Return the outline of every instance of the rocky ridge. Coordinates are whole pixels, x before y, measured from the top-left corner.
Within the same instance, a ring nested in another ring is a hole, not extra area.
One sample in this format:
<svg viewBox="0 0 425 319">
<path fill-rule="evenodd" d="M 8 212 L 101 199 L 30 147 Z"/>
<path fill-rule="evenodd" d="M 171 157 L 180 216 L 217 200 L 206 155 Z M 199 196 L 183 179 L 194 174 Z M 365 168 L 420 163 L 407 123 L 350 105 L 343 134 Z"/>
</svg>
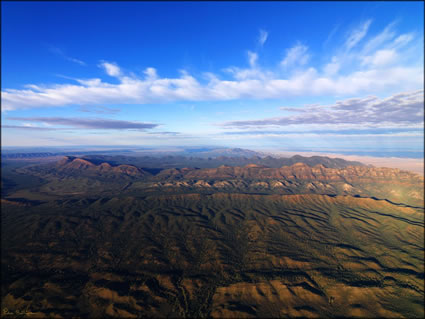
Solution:
<svg viewBox="0 0 425 319">
<path fill-rule="evenodd" d="M 256 164 L 248 164 L 243 167 L 222 165 L 216 168 L 176 168 L 159 170 L 155 175 L 135 166 L 126 164 L 112 165 L 106 162 L 100 162 L 90 161 L 86 159 L 68 156 L 54 164 L 31 166 L 20 171 L 52 181 L 41 189 L 45 192 L 67 193 L 72 192 L 94 191 L 102 185 L 109 185 L 109 190 L 142 192 L 202 192 L 215 191 L 256 193 L 301 194 L 346 195 L 365 197 L 373 197 L 416 206 L 424 207 L 423 177 L 417 174 L 397 169 L 362 166 L 348 166 L 340 169 L 328 168 L 321 164 L 312 167 L 304 163 L 299 162 L 292 165 L 278 168 L 272 168 Z"/>
<path fill-rule="evenodd" d="M 142 177 L 150 175 L 149 173 L 138 168 L 132 165 L 125 164 L 114 166 L 106 162 L 100 163 L 95 163 L 85 159 L 71 156 L 66 156 L 57 162 L 53 169 L 48 170 L 51 174 L 55 172 L 60 173 L 70 173 L 78 171 L 84 174 L 100 174 L 98 175 L 107 174 L 121 174 L 134 177 Z"/>
</svg>

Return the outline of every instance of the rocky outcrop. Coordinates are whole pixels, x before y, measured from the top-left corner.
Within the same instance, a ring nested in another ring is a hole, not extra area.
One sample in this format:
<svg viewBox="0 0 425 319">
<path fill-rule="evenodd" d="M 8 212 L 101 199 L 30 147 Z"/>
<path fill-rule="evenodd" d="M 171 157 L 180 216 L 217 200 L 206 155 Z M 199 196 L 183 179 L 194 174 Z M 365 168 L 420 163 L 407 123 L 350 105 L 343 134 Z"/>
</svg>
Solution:
<svg viewBox="0 0 425 319">
<path fill-rule="evenodd" d="M 214 168 L 175 168 L 162 170 L 158 174 L 153 175 L 133 165 L 112 165 L 106 162 L 97 162 L 82 158 L 66 156 L 55 164 L 34 166 L 25 169 L 21 172 L 52 180 L 60 179 L 65 188 L 67 177 L 73 184 L 84 183 L 90 183 L 93 178 L 104 184 L 108 183 L 141 181 L 138 187 L 161 191 L 165 188 L 169 191 L 180 189 L 182 191 L 196 191 L 214 190 L 292 194 L 300 193 L 327 194 L 336 195 L 341 194 L 364 197 L 373 197 L 424 207 L 424 180 L 423 176 L 399 169 L 370 167 L 366 166 L 350 166 L 343 168 L 328 168 L 320 164 L 312 167 L 300 162 L 291 165 L 278 168 L 272 168 L 255 164 L 249 164 L 242 167 L 235 167 L 224 165 Z M 128 189 L 128 184 L 122 185 L 118 183 L 117 189 Z"/>
<path fill-rule="evenodd" d="M 186 179 L 225 179 L 229 178 L 234 179 L 240 178 L 245 179 L 269 179 L 302 180 L 335 181 L 360 180 L 374 179 L 378 180 L 383 179 L 387 180 L 391 179 L 419 182 L 423 182 L 423 178 L 419 175 L 398 169 L 384 168 L 378 168 L 362 166 L 350 166 L 346 168 L 340 169 L 327 168 L 322 165 L 318 165 L 311 167 L 303 163 L 297 163 L 291 166 L 284 166 L 280 168 L 269 168 L 254 164 L 243 167 L 232 167 L 223 165 L 217 168 L 199 169 L 173 170 L 166 170 L 168 177 L 173 177 L 173 175 L 177 175 Z M 166 175 L 165 171 L 160 173 Z M 177 172 L 172 175 L 171 172 Z"/>
<path fill-rule="evenodd" d="M 125 175 L 131 176 L 138 177 L 149 175 L 148 173 L 132 165 L 124 165 L 112 166 L 111 164 L 104 162 L 105 163 L 96 164 L 85 159 L 71 156 L 66 156 L 56 163 L 56 170 L 62 172 L 72 172 L 79 171 L 83 174 L 87 173 L 91 173 L 99 175 L 106 175 L 110 174 Z"/>
</svg>

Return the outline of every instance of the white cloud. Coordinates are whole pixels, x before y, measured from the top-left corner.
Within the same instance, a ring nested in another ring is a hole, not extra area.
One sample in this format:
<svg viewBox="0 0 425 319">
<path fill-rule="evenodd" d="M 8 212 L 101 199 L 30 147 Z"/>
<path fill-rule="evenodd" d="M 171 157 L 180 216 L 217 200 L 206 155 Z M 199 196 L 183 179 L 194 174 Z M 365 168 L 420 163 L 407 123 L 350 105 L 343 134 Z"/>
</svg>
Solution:
<svg viewBox="0 0 425 319">
<path fill-rule="evenodd" d="M 107 74 L 112 77 L 120 77 L 121 75 L 121 71 L 119 67 L 116 64 L 107 62 L 103 62 L 99 65 L 104 68 Z"/>
<path fill-rule="evenodd" d="M 224 69 L 224 71 L 232 75 L 234 79 L 239 81 L 250 80 L 261 80 L 262 83 L 275 77 L 275 75 L 273 72 L 261 69 L 258 66 L 254 65 L 249 68 L 244 69 L 233 67 Z M 209 79 L 211 79 L 210 88 L 212 84 L 219 84 L 220 80 L 216 76 L 212 77 L 213 76 L 209 75 Z M 255 60 L 253 62 L 257 63 Z M 225 82 L 230 82 L 229 80 Z"/>
<path fill-rule="evenodd" d="M 346 49 L 350 50 L 360 42 L 366 35 L 370 26 L 372 21 L 370 20 L 365 21 L 360 27 L 354 30 L 352 30 L 347 39 L 345 43 Z"/>
<path fill-rule="evenodd" d="M 99 79 L 85 80 L 79 80 L 80 85 L 70 84 L 64 84 L 45 87 L 33 85 L 28 90 L 7 89 L 2 92 L 2 111 L 26 108 L 71 105 L 112 104 L 116 103 L 125 104 L 142 104 L 158 102 L 186 101 L 227 100 L 243 98 L 250 98 L 259 99 L 301 95 L 354 94 L 361 92 L 375 92 L 387 89 L 409 89 L 423 86 L 423 69 L 412 67 L 394 67 L 386 69 L 375 69 L 354 72 L 348 75 L 331 78 L 322 76 L 314 68 L 310 68 L 285 79 L 273 77 L 273 73 L 264 72 L 258 69 L 233 70 L 236 80 L 221 80 L 217 78 L 212 80 L 207 85 L 202 85 L 192 76 L 185 74 L 178 78 L 151 78 L 147 80 L 125 77 L 120 79 L 120 83 L 114 84 L 104 82 Z"/>
<path fill-rule="evenodd" d="M 248 51 L 248 56 L 249 64 L 251 67 L 252 68 L 256 66 L 256 63 L 258 59 L 258 54 L 250 51 Z"/>
<path fill-rule="evenodd" d="M 259 69 L 232 69 L 235 80 L 223 80 L 215 78 L 205 85 L 201 85 L 195 78 L 188 74 L 183 74 L 178 78 L 154 78 L 144 79 L 125 77 L 120 77 L 120 83 L 114 84 L 104 82 L 99 79 L 79 80 L 79 85 L 71 84 L 63 84 L 45 87 L 34 85 L 24 90 L 12 89 L 5 89 L 2 93 L 2 111 L 37 107 L 62 106 L 66 105 L 121 104 L 140 104 L 175 101 L 229 100 L 243 98 L 263 99 L 268 98 L 282 98 L 287 96 L 308 95 L 314 95 L 319 96 L 329 94 L 341 95 L 356 94 L 360 92 L 377 92 L 388 89 L 410 89 L 419 87 L 423 85 L 423 69 L 419 67 L 399 67 L 395 66 L 390 68 L 372 69 L 364 71 L 358 71 L 344 76 L 328 77 L 318 73 L 316 69 L 311 68 L 297 73 L 288 78 L 277 78 L 274 73 L 263 71 Z"/>
<path fill-rule="evenodd" d="M 150 67 L 148 68 L 144 71 L 144 72 L 147 77 L 147 80 L 156 80 L 158 77 L 157 73 L 155 68 Z"/>
<path fill-rule="evenodd" d="M 331 105 L 308 105 L 299 109 L 283 107 L 282 110 L 295 112 L 299 114 L 290 116 L 244 121 L 235 121 L 223 123 L 222 126 L 227 127 L 247 128 L 260 127 L 287 127 L 291 125 L 299 126 L 316 125 L 323 127 L 327 125 L 334 126 L 352 127 L 358 129 L 362 127 L 370 128 L 389 127 L 403 127 L 422 128 L 424 123 L 424 90 L 418 90 L 411 92 L 403 92 L 381 99 L 375 96 L 368 96 L 364 98 L 354 98 L 338 101 Z"/>
<path fill-rule="evenodd" d="M 306 138 L 310 137 L 315 138 L 334 137 L 349 138 L 362 138 L 375 137 L 379 138 L 386 137 L 423 137 L 423 133 L 419 132 L 410 132 L 388 133 L 379 133 L 379 134 L 359 132 L 358 134 L 348 134 L 340 133 L 336 130 L 334 133 L 326 132 L 324 133 L 320 131 L 316 133 L 306 132 L 281 132 L 277 131 L 275 132 L 271 131 L 267 133 L 260 132 L 254 131 L 240 131 L 236 132 L 232 132 L 231 136 L 237 136 L 253 138 L 253 137 L 257 138 L 280 137 L 295 138 L 297 137 Z"/>
<path fill-rule="evenodd" d="M 396 54 L 395 50 L 390 50 L 387 49 L 383 50 L 379 50 L 375 52 L 372 56 L 368 56 L 364 57 L 363 62 L 363 64 L 371 64 L 374 66 L 383 66 L 389 64 L 396 61 L 397 57 L 397 52 Z"/>
<path fill-rule="evenodd" d="M 394 45 L 398 47 L 401 46 L 407 45 L 413 38 L 413 35 L 411 34 L 403 34 L 399 36 L 394 40 Z"/>
<path fill-rule="evenodd" d="M 396 34 L 394 27 L 396 23 L 392 22 L 384 28 L 384 30 L 375 36 L 368 39 L 362 49 L 361 54 L 364 55 L 369 54 L 375 50 L 376 50 L 381 46 L 389 42 L 393 39 Z"/>
<path fill-rule="evenodd" d="M 116 63 L 101 61 L 99 65 L 108 75 L 118 79 L 118 83 L 112 83 L 98 78 L 72 79 L 75 83 L 49 85 L 31 84 L 25 85 L 23 89 L 3 89 L 1 97 L 2 111 L 42 107 L 50 107 L 72 105 L 83 105 L 87 107 L 91 105 L 165 103 L 173 101 L 204 101 L 244 99 L 277 99 L 292 96 L 327 96 L 331 95 L 344 96 L 362 94 L 375 94 L 414 90 L 423 87 L 423 38 L 414 37 L 412 33 L 397 34 L 392 23 L 377 35 L 366 38 L 363 45 L 359 44 L 360 40 L 365 37 L 370 21 L 359 29 L 352 32 L 347 43 L 352 49 L 348 52 L 345 45 L 335 52 L 331 52 L 329 59 L 314 67 L 306 65 L 310 56 L 308 47 L 300 43 L 289 49 L 281 64 L 285 68 L 266 69 L 258 65 L 258 53 L 248 51 L 249 68 L 242 68 L 231 66 L 225 69 L 226 74 L 203 73 L 203 82 L 183 70 L 178 77 L 168 78 L 159 76 L 155 68 L 149 67 L 145 69 L 143 76 L 139 77 L 132 73 L 126 73 Z"/>
<path fill-rule="evenodd" d="M 308 61 L 310 57 L 308 53 L 307 54 L 308 48 L 304 45 L 303 45 L 299 43 L 298 44 L 291 48 L 287 50 L 285 58 L 281 61 L 281 65 L 286 68 L 289 67 L 296 65 L 305 65 Z"/>
<path fill-rule="evenodd" d="M 101 79 L 97 78 L 93 78 L 95 79 L 76 79 L 76 81 L 84 86 L 90 87 L 97 86 L 101 85 Z M 35 87 L 34 85 L 33 88 L 37 89 L 36 85 Z"/>
<path fill-rule="evenodd" d="M 258 44 L 262 47 L 264 45 L 268 38 L 268 32 L 262 29 L 260 29 L 259 33 Z"/>
<path fill-rule="evenodd" d="M 341 65 L 336 56 L 333 56 L 331 62 L 325 65 L 324 70 L 325 74 L 329 76 L 333 76 L 333 75 L 337 74 L 340 69 Z"/>
<path fill-rule="evenodd" d="M 53 125 L 57 125 L 66 126 L 70 128 L 96 129 L 109 130 L 111 129 L 116 130 L 131 129 L 142 130 L 155 128 L 160 125 L 153 123 L 148 123 L 109 119 L 89 118 L 74 118 L 52 117 L 9 117 L 8 120 L 21 121 L 26 121 Z"/>
</svg>

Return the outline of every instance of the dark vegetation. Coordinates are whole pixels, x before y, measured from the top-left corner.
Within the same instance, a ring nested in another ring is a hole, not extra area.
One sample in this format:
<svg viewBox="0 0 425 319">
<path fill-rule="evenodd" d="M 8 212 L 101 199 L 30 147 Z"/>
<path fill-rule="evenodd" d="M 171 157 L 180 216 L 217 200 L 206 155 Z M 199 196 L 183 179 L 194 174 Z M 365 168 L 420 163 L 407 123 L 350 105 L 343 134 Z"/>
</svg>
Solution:
<svg viewBox="0 0 425 319">
<path fill-rule="evenodd" d="M 334 164 L 315 163 L 317 159 L 304 160 L 307 164 L 313 161 L 316 168 L 298 164 L 288 168 L 270 169 L 253 162 L 247 167 L 224 167 L 217 169 L 165 169 L 169 159 L 136 162 L 121 161 L 121 157 L 103 157 L 95 155 L 84 159 L 68 158 L 56 163 L 38 165 L 11 161 L 2 164 L 2 264 L 2 310 L 8 308 L 7 318 L 26 308 L 37 316 L 87 317 L 92 318 L 125 317 L 423 317 L 424 283 L 424 235 L 423 178 L 403 171 Z"/>
</svg>

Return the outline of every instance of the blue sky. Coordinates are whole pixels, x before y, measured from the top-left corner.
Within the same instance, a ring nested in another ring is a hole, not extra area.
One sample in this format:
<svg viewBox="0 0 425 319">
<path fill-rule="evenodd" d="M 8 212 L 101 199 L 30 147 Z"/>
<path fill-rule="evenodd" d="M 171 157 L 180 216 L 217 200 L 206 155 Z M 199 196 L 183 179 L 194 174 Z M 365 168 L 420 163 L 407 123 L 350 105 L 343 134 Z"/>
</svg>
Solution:
<svg viewBox="0 0 425 319">
<path fill-rule="evenodd" d="M 172 145 L 213 145 L 243 147 L 256 149 L 273 148 L 282 150 L 301 149 L 363 150 L 372 149 L 423 151 L 423 71 L 424 29 L 423 2 L 164 2 L 2 2 L 2 146 L 129 145 L 151 146 Z"/>
</svg>

